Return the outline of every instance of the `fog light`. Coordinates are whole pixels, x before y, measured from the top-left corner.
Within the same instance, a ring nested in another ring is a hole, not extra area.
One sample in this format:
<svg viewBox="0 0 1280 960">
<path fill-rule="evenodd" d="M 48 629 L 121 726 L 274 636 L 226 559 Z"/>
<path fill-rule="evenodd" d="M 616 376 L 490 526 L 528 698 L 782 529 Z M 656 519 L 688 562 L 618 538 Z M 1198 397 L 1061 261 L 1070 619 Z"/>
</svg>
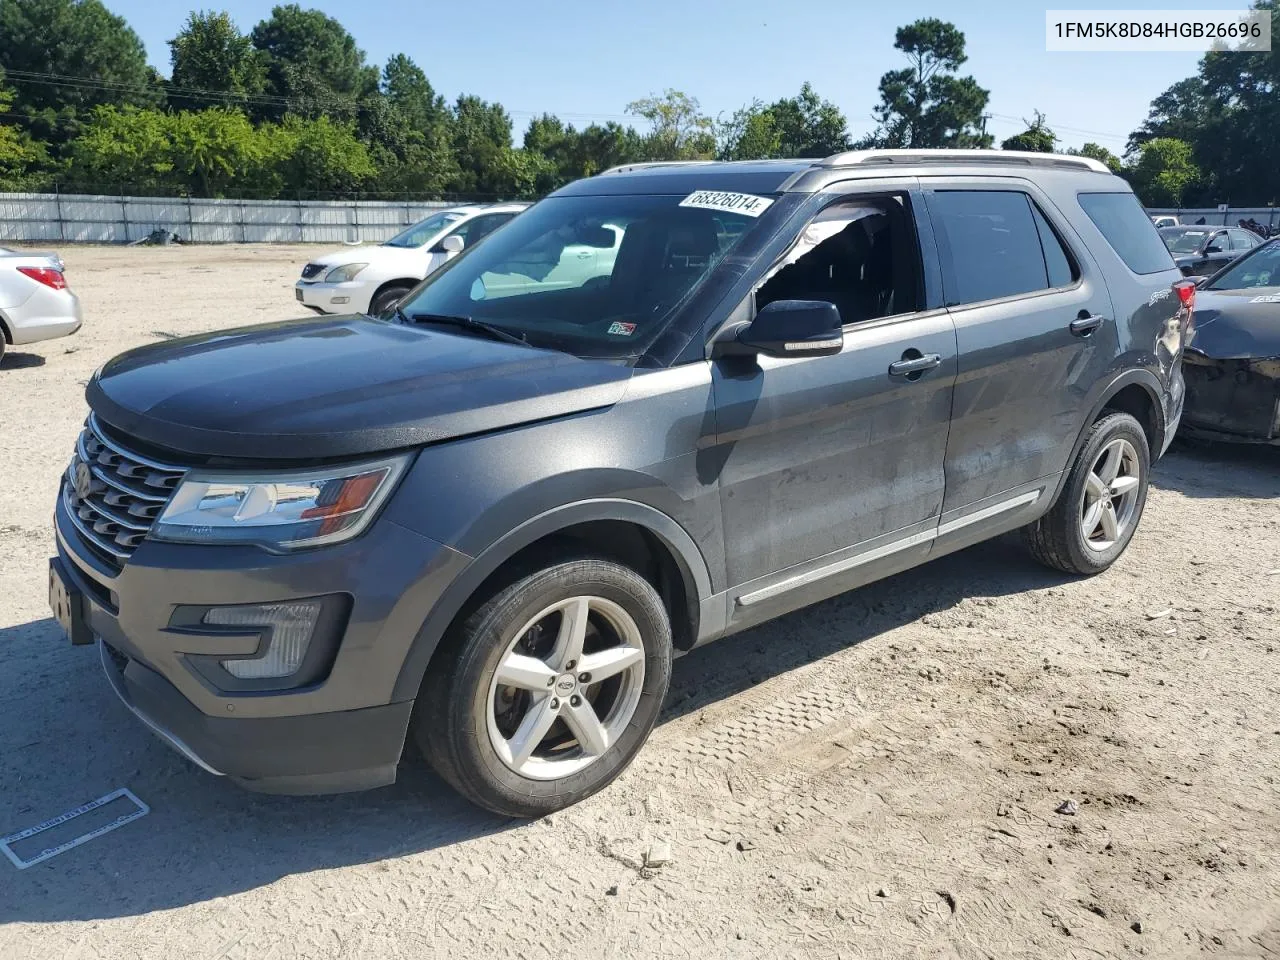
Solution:
<svg viewBox="0 0 1280 960">
<path fill-rule="evenodd" d="M 350 298 L 347 296 L 336 296 L 331 298 L 331 303 L 336 304 L 344 304 L 348 303 Z"/>
<path fill-rule="evenodd" d="M 261 630 L 265 638 L 265 651 L 261 657 L 220 661 L 222 667 L 233 676 L 242 679 L 271 679 L 287 677 L 298 671 L 308 649 L 321 607 L 318 601 L 218 607 L 207 610 L 202 621 L 211 625 L 254 628 Z"/>
</svg>

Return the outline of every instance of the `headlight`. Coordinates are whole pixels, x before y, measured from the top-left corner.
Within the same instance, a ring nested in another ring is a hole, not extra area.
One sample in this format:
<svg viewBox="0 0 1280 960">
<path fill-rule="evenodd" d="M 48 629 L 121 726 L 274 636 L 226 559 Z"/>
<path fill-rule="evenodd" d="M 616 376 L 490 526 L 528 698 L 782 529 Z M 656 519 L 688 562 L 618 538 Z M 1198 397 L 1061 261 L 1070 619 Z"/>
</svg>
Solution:
<svg viewBox="0 0 1280 960">
<path fill-rule="evenodd" d="M 346 282 L 352 280 L 363 270 L 368 266 L 368 263 L 352 263 L 336 267 L 329 271 L 325 276 L 325 282 Z"/>
<path fill-rule="evenodd" d="M 407 465 L 410 454 L 378 461 L 310 469 L 264 476 L 194 471 L 184 479 L 149 533 L 153 539 L 182 542 L 258 544 L 270 548 L 293 549 L 343 541 L 358 535 L 373 519 Z"/>
</svg>

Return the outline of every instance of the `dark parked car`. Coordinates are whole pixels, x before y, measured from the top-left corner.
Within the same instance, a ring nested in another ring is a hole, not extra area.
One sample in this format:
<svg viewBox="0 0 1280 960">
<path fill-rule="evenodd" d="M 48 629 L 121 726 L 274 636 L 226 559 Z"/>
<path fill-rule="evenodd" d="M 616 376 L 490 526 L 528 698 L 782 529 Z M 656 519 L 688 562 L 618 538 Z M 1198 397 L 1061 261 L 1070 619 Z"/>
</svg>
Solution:
<svg viewBox="0 0 1280 960">
<path fill-rule="evenodd" d="M 1263 241 L 1258 235 L 1239 227 L 1202 226 L 1161 227 L 1160 233 L 1182 273 L 1187 276 L 1206 276 L 1214 273 Z"/>
<path fill-rule="evenodd" d="M 1201 284 L 1195 300 L 1195 332 L 1183 357 L 1187 394 L 1184 430 L 1190 436 L 1216 440 L 1280 444 L 1280 238 L 1268 241 Z"/>
<path fill-rule="evenodd" d="M 345 791 L 393 782 L 408 735 L 445 779 L 478 804 L 515 816 L 553 811 L 601 789 L 632 761 L 657 719 L 676 654 L 1015 528 L 1043 563 L 1079 576 L 1105 571 L 1131 542 L 1145 506 L 1150 466 L 1172 439 L 1183 405 L 1181 358 L 1193 295 L 1127 184 L 1090 159 L 1007 152 L 878 151 L 782 162 L 635 165 L 567 185 L 444 266 L 402 301 L 395 320 L 353 315 L 234 329 L 128 351 L 105 365 L 86 388 L 91 413 L 57 499 L 50 602 L 74 642 L 96 643 L 115 691 L 148 726 L 202 767 L 263 791 Z M 552 270 L 567 244 L 601 244 L 604 230 L 623 232 L 616 256 L 567 287 Z"/>
</svg>

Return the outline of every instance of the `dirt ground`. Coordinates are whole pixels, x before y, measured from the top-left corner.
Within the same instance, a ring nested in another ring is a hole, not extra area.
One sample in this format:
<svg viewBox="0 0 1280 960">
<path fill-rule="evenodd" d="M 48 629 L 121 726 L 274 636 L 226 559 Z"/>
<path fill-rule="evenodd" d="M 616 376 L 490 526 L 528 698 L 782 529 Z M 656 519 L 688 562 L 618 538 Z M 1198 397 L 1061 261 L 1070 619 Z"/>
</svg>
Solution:
<svg viewBox="0 0 1280 960">
<path fill-rule="evenodd" d="M 419 958 L 846 957 L 871 958 L 1280 957 L 1280 628 L 1280 450 L 1178 447 L 1158 466 L 1143 526 L 1126 556 L 1106 576 L 1078 582 L 1042 570 L 1006 541 L 988 543 L 696 652 L 677 662 L 666 716 L 635 764 L 612 788 L 571 810 L 529 824 L 500 819 L 468 808 L 410 757 L 396 786 L 360 796 L 305 799 L 253 796 L 198 770 L 157 741 L 114 699 L 89 648 L 70 648 L 45 610 L 53 493 L 85 412 L 81 389 L 93 370 L 116 352 L 157 338 L 297 314 L 290 287 L 310 248 L 64 249 L 70 282 L 83 298 L 87 323 L 76 337 L 12 351 L 0 369 L 0 832 L 13 833 L 125 785 L 152 807 L 150 815 L 21 873 L 0 859 L 0 957 L 10 960 L 57 958 Z M 644 867 L 645 852 L 669 843 L 671 863 Z M 1067 798 L 1078 805 L 1074 817 L 1054 813 Z"/>
</svg>

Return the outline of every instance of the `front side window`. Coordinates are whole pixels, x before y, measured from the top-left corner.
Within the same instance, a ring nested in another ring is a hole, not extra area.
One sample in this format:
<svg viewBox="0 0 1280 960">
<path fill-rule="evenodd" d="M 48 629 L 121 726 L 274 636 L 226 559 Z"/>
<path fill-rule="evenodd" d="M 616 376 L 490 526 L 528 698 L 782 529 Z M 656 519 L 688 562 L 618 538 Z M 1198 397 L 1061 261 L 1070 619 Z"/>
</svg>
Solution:
<svg viewBox="0 0 1280 960">
<path fill-rule="evenodd" d="M 828 206 L 806 226 L 796 244 L 756 293 L 756 309 L 778 300 L 809 300 L 835 303 L 845 325 L 919 309 L 918 254 L 913 223 L 901 197 L 859 199 Z"/>
<path fill-rule="evenodd" d="M 500 328 L 533 344 L 585 356 L 618 359 L 638 356 L 661 332 L 683 302 L 750 231 L 771 222 L 768 197 L 760 198 L 749 213 L 680 204 L 685 196 L 621 195 L 551 197 L 521 214 L 480 245 L 449 262 L 401 304 L 401 313 L 411 321 L 416 315 L 428 323 L 431 316 L 465 317 Z"/>
<path fill-rule="evenodd" d="M 1229 290 L 1280 286 L 1280 242 L 1272 242 L 1256 248 L 1253 252 L 1238 260 L 1228 267 L 1205 287 L 1211 290 Z"/>
<path fill-rule="evenodd" d="M 513 212 L 478 216 L 464 222 L 451 231 L 451 235 L 456 235 L 464 239 L 464 248 L 474 246 L 481 239 L 515 216 Z"/>
<path fill-rule="evenodd" d="M 420 247 L 453 224 L 465 217 L 465 213 L 450 211 L 433 215 L 415 224 L 388 240 L 383 245 L 395 247 L 410 248 Z"/>
<path fill-rule="evenodd" d="M 1175 269 L 1170 253 L 1133 192 L 1116 193 L 1082 193 L 1078 195 L 1080 205 L 1111 247 L 1131 271 L 1138 274 L 1148 274 Z"/>
<path fill-rule="evenodd" d="M 944 291 L 948 307 L 1036 292 L 1050 287 L 1049 271 L 1039 231 L 1029 198 L 1020 191 L 966 191 L 937 191 L 930 198 L 930 208 L 942 257 Z"/>
</svg>

